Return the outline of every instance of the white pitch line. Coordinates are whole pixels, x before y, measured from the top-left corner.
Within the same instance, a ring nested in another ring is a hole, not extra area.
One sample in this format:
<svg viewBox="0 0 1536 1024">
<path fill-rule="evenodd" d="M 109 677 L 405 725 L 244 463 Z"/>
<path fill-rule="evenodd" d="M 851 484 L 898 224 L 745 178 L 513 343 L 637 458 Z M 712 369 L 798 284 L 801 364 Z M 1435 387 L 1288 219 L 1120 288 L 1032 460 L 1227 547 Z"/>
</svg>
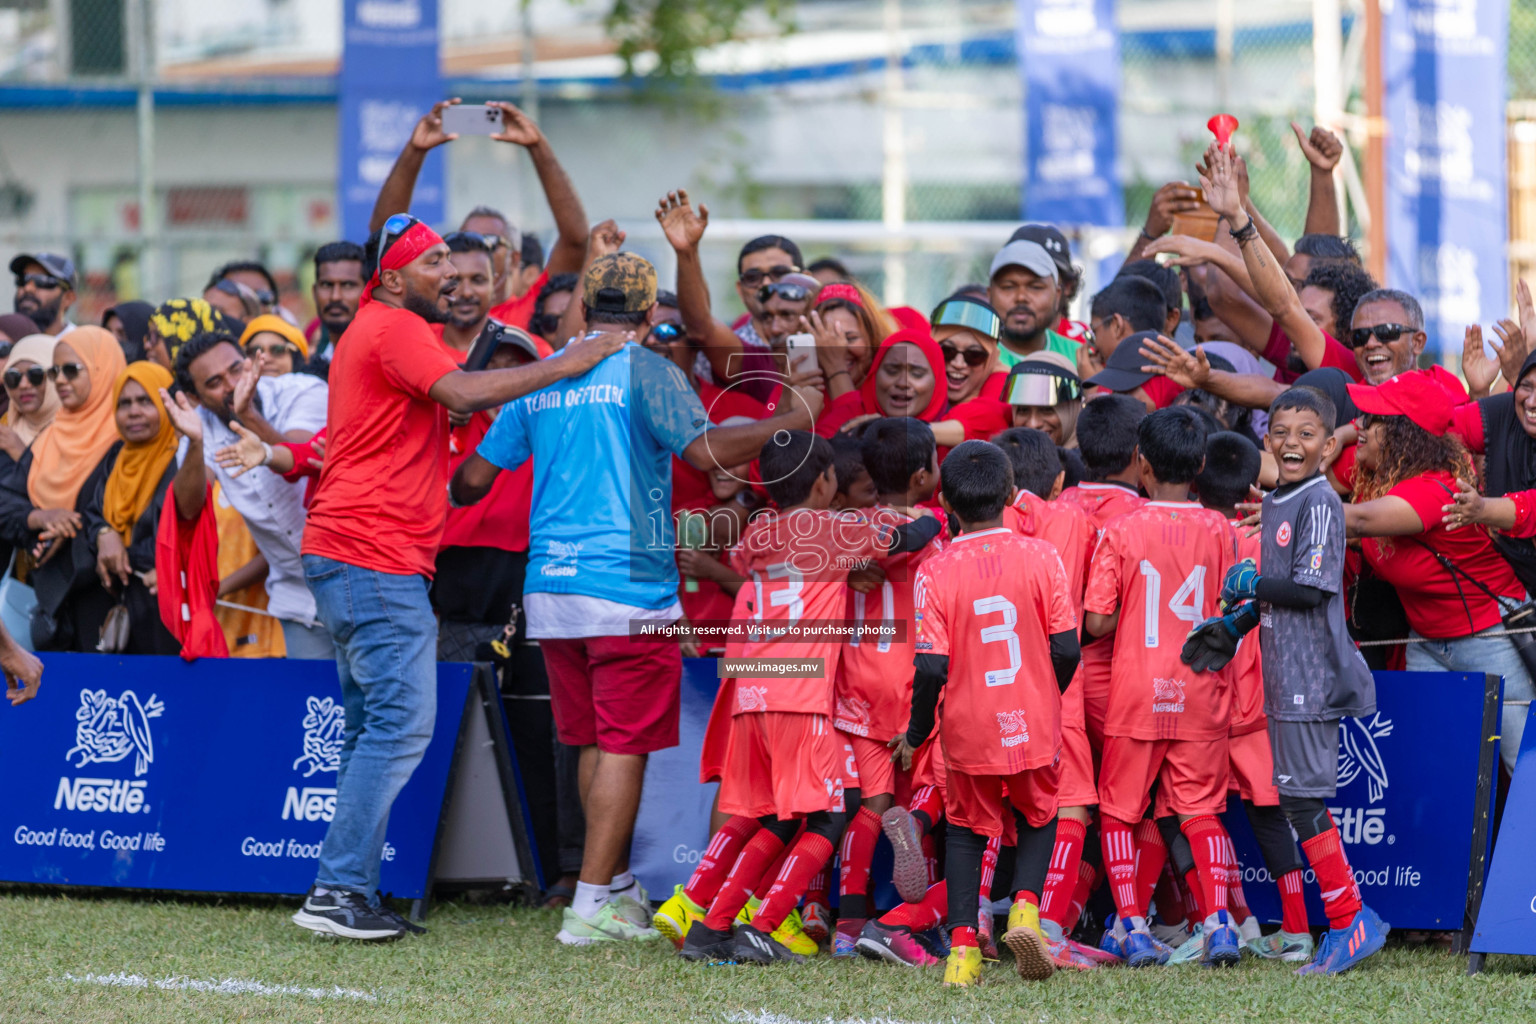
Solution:
<svg viewBox="0 0 1536 1024">
<path fill-rule="evenodd" d="M 67 972 L 63 977 L 68 981 L 114 987 L 137 988 L 142 989 L 152 987 L 162 990 L 207 992 L 230 995 L 259 995 L 263 996 L 286 995 L 299 996 L 311 999 L 343 999 L 373 1002 L 377 999 L 372 993 L 338 987 L 320 988 L 268 984 L 254 980 L 229 978 L 218 980 L 203 980 L 170 976 L 151 980 L 141 975 L 124 973 L 76 975 Z"/>
<path fill-rule="evenodd" d="M 859 1018 L 834 1018 L 829 1016 L 812 1020 L 806 1020 L 764 1010 L 760 1010 L 754 1013 L 736 1011 L 726 1015 L 725 1020 L 730 1024 L 916 1024 L 902 1019 L 881 1017 Z"/>
</svg>

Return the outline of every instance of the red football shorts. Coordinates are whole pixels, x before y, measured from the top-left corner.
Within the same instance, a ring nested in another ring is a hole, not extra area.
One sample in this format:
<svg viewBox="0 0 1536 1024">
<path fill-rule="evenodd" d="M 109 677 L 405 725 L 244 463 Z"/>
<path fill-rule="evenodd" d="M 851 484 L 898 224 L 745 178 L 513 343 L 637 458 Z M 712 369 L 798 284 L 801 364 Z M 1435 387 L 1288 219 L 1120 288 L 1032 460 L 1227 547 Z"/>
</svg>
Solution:
<svg viewBox="0 0 1536 1024">
<path fill-rule="evenodd" d="M 746 712 L 735 716 L 728 745 L 725 769 L 719 792 L 718 808 L 722 813 L 759 818 L 770 814 L 783 821 L 822 811 L 841 811 L 844 804 L 844 787 L 859 786 L 855 757 L 844 736 L 833 728 L 827 715 L 789 712 Z"/>
<path fill-rule="evenodd" d="M 1060 805 L 1064 807 L 1085 807 L 1098 805 L 1098 796 L 1095 784 L 1094 767 L 1091 746 L 1085 729 L 1063 725 L 1062 733 L 1062 748 L 1059 762 L 1061 767 L 1060 787 L 1058 796 Z"/>
<path fill-rule="evenodd" d="M 1095 758 L 1101 758 L 1104 742 L 1104 732 L 1111 679 L 1111 658 L 1114 638 L 1110 637 L 1082 647 L 1081 674 L 1079 682 L 1082 692 L 1086 730 Z"/>
<path fill-rule="evenodd" d="M 951 823 L 989 837 L 999 837 L 1011 831 L 1004 823 L 1011 825 L 1013 816 L 1010 807 L 1019 810 L 1031 827 L 1042 827 L 1055 818 L 1058 809 L 1059 765 L 1054 764 L 1006 776 L 966 774 L 956 769 L 949 770 L 945 798 L 945 815 Z"/>
<path fill-rule="evenodd" d="M 838 736 L 851 748 L 854 755 L 861 799 L 866 799 L 872 796 L 894 794 L 896 790 L 896 771 L 891 759 L 891 752 L 884 743 L 865 737 L 839 731 Z"/>
<path fill-rule="evenodd" d="M 721 680 L 703 738 L 700 759 L 700 783 L 705 784 L 720 781 L 724 773 L 736 699 L 736 681 L 733 677 Z"/>
<path fill-rule="evenodd" d="M 943 751 L 937 738 L 939 729 L 935 728 L 928 738 L 914 752 L 912 766 L 912 785 L 914 789 L 932 785 L 942 791 L 946 784 L 947 771 Z"/>
<path fill-rule="evenodd" d="M 1226 807 L 1228 772 L 1228 740 L 1191 741 L 1143 740 L 1109 735 L 1105 740 L 1098 787 L 1100 813 L 1131 823 L 1141 821 L 1148 810 L 1153 783 L 1160 782 L 1158 810 L 1181 815 L 1220 814 Z"/>
<path fill-rule="evenodd" d="M 1243 800 L 1259 806 L 1279 806 L 1279 793 L 1273 779 L 1273 757 L 1267 729 L 1261 729 L 1229 738 L 1229 759 L 1232 779 Z"/>
<path fill-rule="evenodd" d="M 603 752 L 638 756 L 679 745 L 681 653 L 675 641 L 638 641 L 628 636 L 602 636 L 585 638 L 541 640 L 558 739 L 568 746 L 596 746 Z"/>
</svg>

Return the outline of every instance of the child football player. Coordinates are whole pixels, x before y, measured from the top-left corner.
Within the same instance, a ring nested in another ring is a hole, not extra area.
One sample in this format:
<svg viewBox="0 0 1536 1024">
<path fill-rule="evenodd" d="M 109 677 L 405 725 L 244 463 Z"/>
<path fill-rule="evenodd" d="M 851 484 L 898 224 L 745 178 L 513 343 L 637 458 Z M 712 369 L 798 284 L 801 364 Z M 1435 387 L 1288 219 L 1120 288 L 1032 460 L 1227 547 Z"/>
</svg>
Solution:
<svg viewBox="0 0 1536 1024">
<path fill-rule="evenodd" d="M 1188 500 L 1189 487 L 1205 463 L 1206 431 L 1198 416 L 1187 408 L 1174 407 L 1149 414 L 1137 427 L 1141 483 L 1151 500 L 1139 508 L 1107 523 L 1092 560 L 1084 606 L 1087 632 L 1094 635 L 1115 634 L 1103 753 L 1098 784 L 1103 857 L 1124 938 L 1122 948 L 1131 967 L 1166 962 L 1170 952 L 1149 934 L 1142 895 L 1151 886 L 1138 881 L 1134 831 L 1147 815 L 1154 782 L 1160 786 L 1159 801 L 1177 817 L 1191 845 L 1210 917 L 1204 922 L 1204 957 L 1210 964 L 1234 965 L 1240 956 L 1239 940 L 1225 910 L 1230 842 L 1219 815 L 1226 807 L 1231 693 L 1224 675 L 1193 670 L 1180 660 L 1180 647 L 1191 626 L 1207 619 L 1219 608 L 1217 582 L 1236 561 L 1236 533 L 1225 517 Z"/>
<path fill-rule="evenodd" d="M 1266 716 L 1280 804 L 1318 880 L 1330 926 L 1301 974 L 1335 974 L 1348 969 L 1383 948 L 1388 927 L 1362 900 L 1326 802 L 1336 796 L 1339 727 L 1342 716 L 1367 716 L 1375 712 L 1374 679 L 1347 632 L 1344 616 L 1343 581 L 1345 530 L 1342 503 L 1318 469 L 1335 447 L 1336 411 L 1329 397 L 1313 388 L 1293 387 L 1271 404 L 1266 446 L 1278 464 L 1279 486 L 1262 501 L 1262 561 L 1237 563 L 1226 576 L 1222 596 L 1229 606 L 1227 615 L 1204 622 L 1190 635 L 1190 661 L 1222 664 L 1243 632 L 1260 624 Z"/>
<path fill-rule="evenodd" d="M 1038 903 L 1055 839 L 1060 747 L 1060 693 L 1069 685 L 1080 659 L 1077 621 L 1062 562 L 1047 543 L 1018 535 L 1002 524 L 1012 484 L 1008 459 L 994 444 L 967 440 L 952 450 L 941 465 L 942 500 L 960 525 L 961 535 L 920 567 L 914 587 L 917 623 L 915 672 L 910 724 L 897 752 L 905 765 L 932 730 L 941 687 L 945 692 L 938 733 L 946 764 L 947 874 L 951 946 L 944 977 L 946 986 L 979 984 L 982 958 L 973 921 L 980 893 L 983 853 L 989 838 L 1004 834 L 1004 814 L 1014 817 L 1018 837 L 1014 889 L 1018 896 L 1005 938 L 1023 978 L 1044 980 L 1055 970 L 1039 925 Z"/>
</svg>

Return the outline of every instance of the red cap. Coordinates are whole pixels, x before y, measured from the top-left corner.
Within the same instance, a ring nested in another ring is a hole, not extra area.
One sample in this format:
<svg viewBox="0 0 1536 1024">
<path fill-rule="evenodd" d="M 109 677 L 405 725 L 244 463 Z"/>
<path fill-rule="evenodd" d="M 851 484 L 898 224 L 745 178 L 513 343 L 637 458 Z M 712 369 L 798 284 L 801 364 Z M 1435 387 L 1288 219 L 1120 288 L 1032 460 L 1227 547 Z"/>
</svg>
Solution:
<svg viewBox="0 0 1536 1024">
<path fill-rule="evenodd" d="M 1378 415 L 1404 415 L 1431 434 L 1444 434 L 1452 423 L 1456 401 L 1436 375 L 1425 371 L 1410 371 L 1398 375 L 1376 386 L 1352 383 L 1347 385 L 1348 394 L 1361 412 Z"/>
</svg>

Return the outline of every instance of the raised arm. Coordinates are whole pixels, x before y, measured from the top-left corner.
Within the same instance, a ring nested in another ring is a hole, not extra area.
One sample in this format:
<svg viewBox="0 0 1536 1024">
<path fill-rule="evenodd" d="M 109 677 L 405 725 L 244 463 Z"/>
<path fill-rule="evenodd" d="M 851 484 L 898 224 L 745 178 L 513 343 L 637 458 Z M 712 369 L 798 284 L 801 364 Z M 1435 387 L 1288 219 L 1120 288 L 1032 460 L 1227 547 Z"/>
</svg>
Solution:
<svg viewBox="0 0 1536 1024">
<path fill-rule="evenodd" d="M 557 229 L 557 236 L 546 261 L 546 271 L 551 275 L 576 271 L 582 264 L 588 233 L 587 215 L 573 184 L 538 125 L 514 104 L 498 101 L 487 104 L 503 110 L 503 130 L 489 138 L 523 146 L 531 158 Z"/>
<path fill-rule="evenodd" d="M 172 486 L 177 515 L 183 521 L 195 521 L 202 513 L 208 493 L 207 475 L 204 462 L 202 422 L 195 407 L 184 392 L 178 392 L 172 397 L 165 388 L 159 391 L 174 428 L 187 439 L 188 445 L 184 459 L 173 479 Z"/>
<path fill-rule="evenodd" d="M 1127 262 L 1143 258 L 1148 254 L 1148 246 L 1171 230 L 1174 217 L 1179 214 L 1197 211 L 1202 206 L 1196 189 L 1185 181 L 1167 182 L 1155 193 L 1144 224 L 1138 237 L 1126 257 Z"/>
<path fill-rule="evenodd" d="M 1310 166 L 1309 199 L 1304 228 L 1305 234 L 1341 235 L 1343 231 L 1333 173 L 1343 154 L 1343 145 L 1337 136 L 1322 126 L 1315 126 L 1309 135 L 1304 135 L 1300 126 L 1294 122 L 1290 125 L 1297 137 L 1298 143 Z"/>
<path fill-rule="evenodd" d="M 558 355 L 522 366 L 484 371 L 452 371 L 441 378 L 429 389 L 429 397 L 452 412 L 469 413 L 499 406 L 563 379 L 583 373 L 622 347 L 630 336 L 617 333 L 603 333 L 572 340 Z"/>
<path fill-rule="evenodd" d="M 685 189 L 669 193 L 659 202 L 656 217 L 676 255 L 677 265 L 677 293 L 680 313 L 687 336 L 702 347 L 717 381 L 730 380 L 730 356 L 743 351 L 741 340 L 730 328 L 713 317 L 708 290 L 697 246 L 707 228 L 709 213 L 702 202 L 695 213 Z"/>
<path fill-rule="evenodd" d="M 415 184 L 426 156 L 432 148 L 458 138 L 457 134 L 443 132 L 441 116 L 443 108 L 461 103 L 457 97 L 434 104 L 429 112 L 418 121 L 380 191 L 370 218 L 369 232 L 377 231 L 392 214 L 409 211 Z"/>
<path fill-rule="evenodd" d="M 1213 369 L 1200 345 L 1191 353 L 1169 339 L 1160 336 L 1142 345 L 1139 352 L 1145 361 L 1142 371 L 1162 374 L 1182 387 L 1201 389 L 1242 407 L 1265 409 L 1286 389 L 1285 385 L 1262 375 L 1237 373 Z"/>
</svg>

